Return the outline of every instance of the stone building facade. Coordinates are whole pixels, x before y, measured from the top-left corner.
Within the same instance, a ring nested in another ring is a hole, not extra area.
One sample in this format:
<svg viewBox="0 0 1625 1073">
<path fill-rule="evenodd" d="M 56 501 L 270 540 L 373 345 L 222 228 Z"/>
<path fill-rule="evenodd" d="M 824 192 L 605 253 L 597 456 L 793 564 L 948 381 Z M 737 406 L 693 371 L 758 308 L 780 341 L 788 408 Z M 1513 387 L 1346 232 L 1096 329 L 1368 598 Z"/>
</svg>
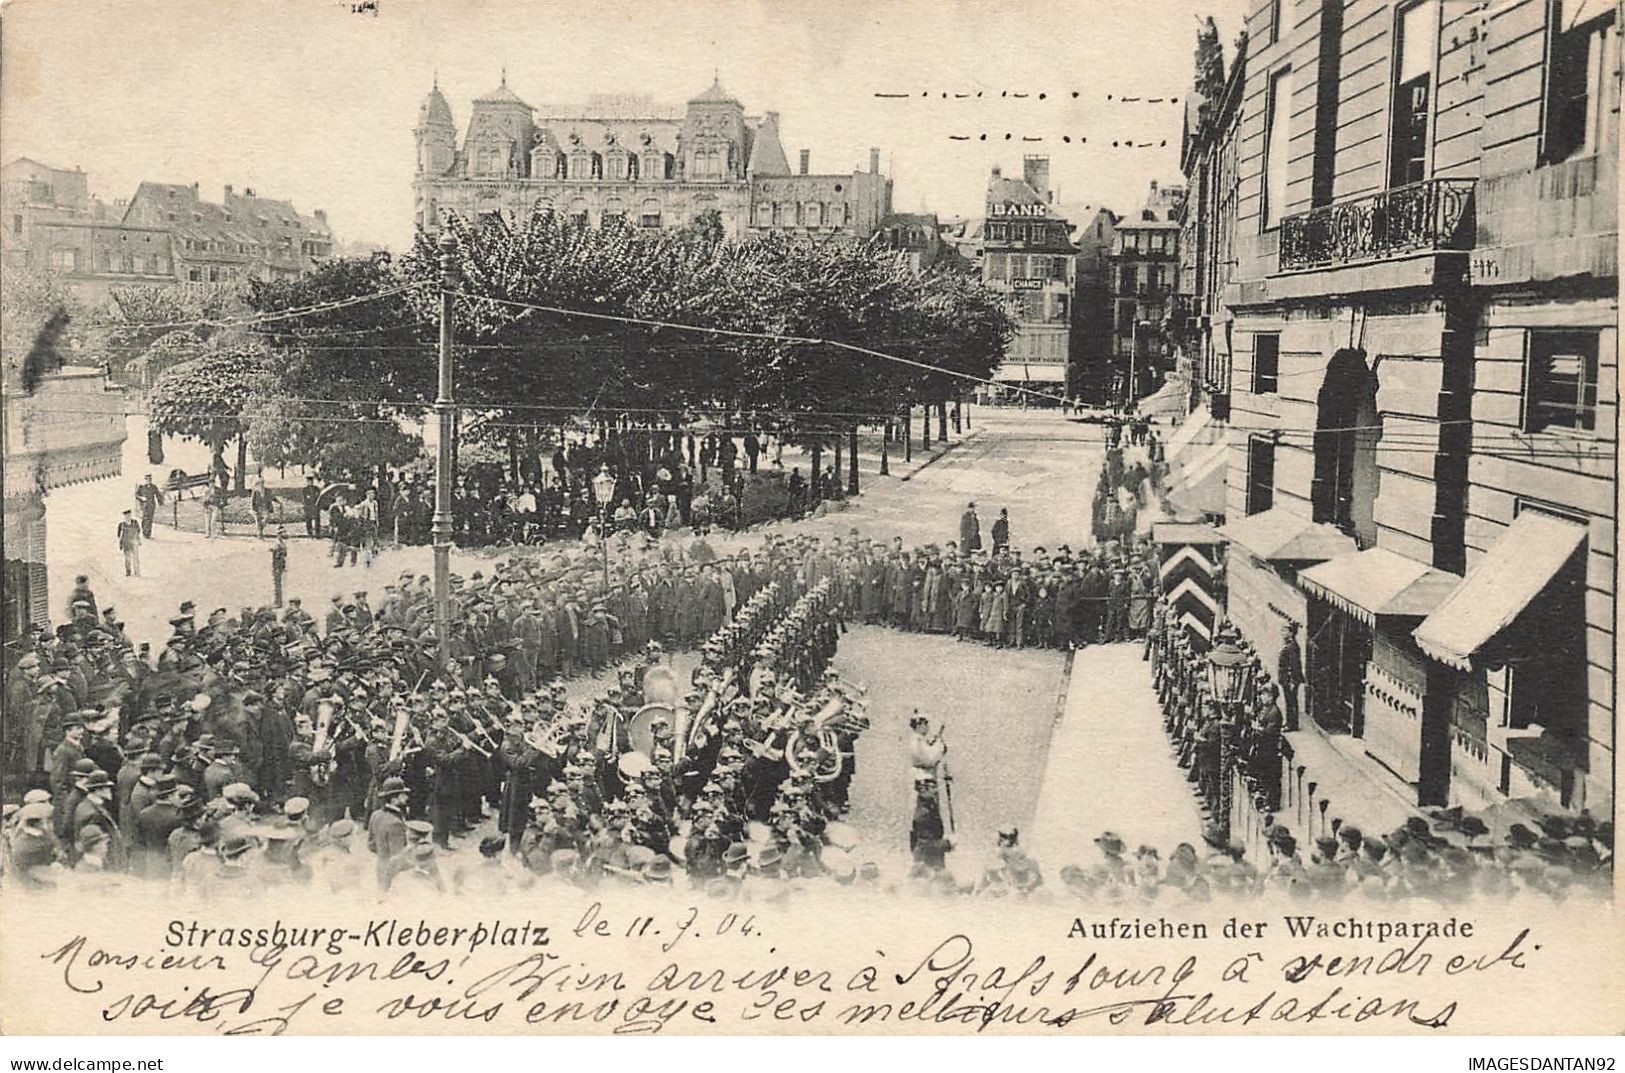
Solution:
<svg viewBox="0 0 1625 1073">
<path fill-rule="evenodd" d="M 8 376 L 4 391 L 4 504 L 4 564 L 3 603 L 0 607 L 0 643 L 6 644 L 5 666 L 10 667 L 10 644 L 34 625 L 45 625 L 50 619 L 46 549 L 46 504 L 49 491 L 63 486 L 120 475 L 126 437 L 123 398 L 100 367 L 66 366 L 44 376 L 31 395 L 24 395 L 13 377 Z"/>
<path fill-rule="evenodd" d="M 718 212 L 727 235 L 783 230 L 815 236 L 868 237 L 891 210 L 891 180 L 880 173 L 878 149 L 870 149 L 868 170 L 813 174 L 806 151 L 793 171 L 782 145 L 777 112 L 752 116 L 717 83 L 678 109 L 637 97 L 596 97 L 577 107 L 531 107 L 504 80 L 496 90 L 475 99 L 461 138 L 449 104 L 436 85 L 423 103 L 416 126 L 415 222 L 433 233 L 449 213 L 471 220 L 492 213 L 519 220 L 538 210 L 550 210 L 591 227 L 618 220 L 640 227 L 681 227 L 708 211 Z"/>
<path fill-rule="evenodd" d="M 1188 91 L 1181 161 L 1188 191 L 1178 215 L 1180 226 L 1178 247 L 1179 271 L 1173 334 L 1198 406 L 1206 406 L 1216 421 L 1228 419 L 1233 321 L 1222 297 L 1235 263 L 1235 238 L 1238 207 L 1242 96 L 1246 83 L 1246 46 L 1243 40 L 1218 99 L 1204 101 L 1194 88 Z"/>
<path fill-rule="evenodd" d="M 1111 313 L 1109 353 L 1121 396 L 1139 398 L 1155 386 L 1167 366 L 1164 324 L 1171 314 L 1177 282 L 1180 226 L 1178 215 L 1184 203 L 1185 187 L 1175 184 L 1161 184 L 1152 180 L 1144 206 L 1121 217 L 1116 224 L 1107 267 L 1108 302 Z"/>
<path fill-rule="evenodd" d="M 0 263 L 9 268 L 42 268 L 60 273 L 69 286 L 92 306 L 104 302 L 115 288 L 142 285 L 230 286 L 250 279 L 267 280 L 298 277 L 333 254 L 333 237 L 323 210 L 301 215 L 287 200 L 260 197 L 251 189 L 239 193 L 227 186 L 220 204 L 202 200 L 197 185 L 143 182 L 129 201 L 104 202 L 90 193 L 87 173 L 19 158 L 4 165 L 0 199 L 4 228 L 0 235 Z"/>
<path fill-rule="evenodd" d="M 997 166 L 991 172 L 986 195 L 986 215 L 981 225 L 980 244 L 982 279 L 989 287 L 1008 296 L 1016 311 L 1016 332 L 993 376 L 994 381 L 1058 396 L 1065 392 L 1071 349 L 1072 305 L 1076 284 L 1076 251 L 1070 240 L 1070 227 L 1054 208 L 1047 156 L 1026 156 L 1021 179 L 1006 178 Z"/>
<path fill-rule="evenodd" d="M 115 287 L 143 284 L 166 284 L 175 282 L 173 239 L 168 229 L 127 224 L 122 220 L 124 206 L 104 203 L 90 194 L 87 174 L 81 170 L 58 168 L 23 157 L 8 162 L 0 173 L 0 211 L 5 223 L 0 235 L 0 266 L 8 270 L 40 269 L 59 272 L 75 291 L 92 304 L 103 302 Z"/>
<path fill-rule="evenodd" d="M 1241 117 L 1234 270 L 1221 298 L 1234 317 L 1227 534 L 1230 615 L 1273 665 L 1285 624 L 1300 627 L 1308 662 L 1308 726 L 1359 756 L 1418 803 L 1482 805 L 1524 798 L 1555 809 L 1611 810 L 1614 755 L 1619 35 L 1617 6 L 1580 0 L 1253 0 Z"/>
<path fill-rule="evenodd" d="M 1109 401 L 1114 375 L 1110 354 L 1112 315 L 1110 270 L 1112 249 L 1119 217 L 1108 208 L 1089 205 L 1075 211 L 1063 205 L 1063 212 L 1074 225 L 1070 240 L 1076 250 L 1071 342 L 1071 366 L 1068 394 L 1096 405 Z"/>
</svg>

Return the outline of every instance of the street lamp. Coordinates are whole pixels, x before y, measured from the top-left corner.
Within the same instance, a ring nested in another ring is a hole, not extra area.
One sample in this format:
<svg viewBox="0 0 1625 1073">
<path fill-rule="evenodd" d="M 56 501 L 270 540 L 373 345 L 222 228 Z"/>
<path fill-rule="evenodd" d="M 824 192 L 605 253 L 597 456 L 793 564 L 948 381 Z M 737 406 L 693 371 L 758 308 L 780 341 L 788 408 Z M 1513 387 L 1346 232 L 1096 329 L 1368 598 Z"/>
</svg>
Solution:
<svg viewBox="0 0 1625 1073">
<path fill-rule="evenodd" d="M 1210 687 L 1215 698 L 1226 705 L 1239 702 L 1245 694 L 1251 675 L 1252 661 L 1248 654 L 1238 645 L 1229 633 L 1225 632 L 1210 650 L 1207 657 Z"/>
<path fill-rule="evenodd" d="M 1254 666 L 1253 657 L 1237 643 L 1233 632 L 1228 626 L 1220 631 L 1207 656 L 1210 689 L 1219 707 L 1219 798 L 1215 805 L 1216 821 L 1224 829 L 1229 829 L 1233 783 L 1236 777 L 1237 759 L 1236 741 L 1241 704 L 1249 688 Z"/>
<path fill-rule="evenodd" d="M 441 274 L 441 298 L 437 396 L 434 407 L 439 425 L 435 474 L 435 503 L 432 521 L 434 587 L 434 618 L 439 668 L 443 673 L 450 659 L 450 555 L 453 533 L 452 492 L 451 486 L 455 407 L 453 399 L 453 364 L 452 360 L 454 297 L 457 286 L 457 240 L 448 229 L 441 235 L 438 245 Z"/>
<path fill-rule="evenodd" d="M 590 483 L 601 513 L 599 529 L 600 537 L 600 547 L 604 576 L 604 587 L 607 593 L 610 583 L 607 540 L 612 506 L 617 484 L 616 478 L 610 473 L 607 464 L 601 464 L 599 472 L 592 478 Z"/>
</svg>

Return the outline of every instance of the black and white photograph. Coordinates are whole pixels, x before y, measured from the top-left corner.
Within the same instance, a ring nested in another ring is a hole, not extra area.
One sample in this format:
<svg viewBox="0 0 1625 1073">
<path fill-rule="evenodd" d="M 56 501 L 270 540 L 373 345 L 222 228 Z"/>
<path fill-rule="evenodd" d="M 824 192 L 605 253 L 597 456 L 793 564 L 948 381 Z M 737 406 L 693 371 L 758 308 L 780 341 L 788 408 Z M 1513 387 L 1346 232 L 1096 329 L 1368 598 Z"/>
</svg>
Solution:
<svg viewBox="0 0 1625 1073">
<path fill-rule="evenodd" d="M 0 358 L 4 374 L 3 706 L 0 710 L 0 1029 L 7 1035 L 455 1034 L 1589 1035 L 1619 1031 L 1623 926 L 1614 899 L 1620 3 L 1601 0 L 810 0 L 534 2 L 15 0 L 0 15 Z"/>
</svg>

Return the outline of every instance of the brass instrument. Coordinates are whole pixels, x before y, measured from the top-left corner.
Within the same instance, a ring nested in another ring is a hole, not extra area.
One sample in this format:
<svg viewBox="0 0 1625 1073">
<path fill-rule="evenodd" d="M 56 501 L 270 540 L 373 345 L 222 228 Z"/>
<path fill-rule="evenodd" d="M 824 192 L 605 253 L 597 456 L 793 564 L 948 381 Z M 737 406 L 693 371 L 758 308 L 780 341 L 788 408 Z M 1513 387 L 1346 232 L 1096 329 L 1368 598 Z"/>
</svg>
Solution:
<svg viewBox="0 0 1625 1073">
<path fill-rule="evenodd" d="M 411 712 L 405 705 L 400 705 L 396 711 L 390 739 L 388 757 L 391 762 L 402 758 L 405 742 L 410 725 Z"/>
<path fill-rule="evenodd" d="M 839 777 L 846 763 L 840 749 L 839 734 L 859 734 L 871 725 L 867 715 L 843 692 L 835 690 L 833 695 L 822 705 L 812 719 L 812 727 L 795 731 L 786 744 L 785 755 L 791 770 L 798 774 L 811 773 L 816 781 L 829 782 Z"/>
<path fill-rule="evenodd" d="M 318 704 L 316 725 L 312 745 L 311 779 L 314 785 L 323 786 L 328 785 L 336 768 L 336 757 L 318 758 L 319 754 L 329 751 L 331 745 L 332 727 L 334 716 L 334 706 L 330 701 L 324 700 Z"/>
<path fill-rule="evenodd" d="M 492 759 L 493 752 L 481 746 L 470 738 L 464 733 L 454 728 L 449 728 L 451 733 L 455 736 L 464 747 L 488 759 Z"/>
<path fill-rule="evenodd" d="M 646 757 L 652 757 L 655 749 L 654 724 L 658 718 L 664 716 L 669 724 L 675 724 L 679 709 L 668 703 L 658 702 L 644 705 L 627 723 L 623 742 L 630 751 L 642 753 Z"/>
</svg>

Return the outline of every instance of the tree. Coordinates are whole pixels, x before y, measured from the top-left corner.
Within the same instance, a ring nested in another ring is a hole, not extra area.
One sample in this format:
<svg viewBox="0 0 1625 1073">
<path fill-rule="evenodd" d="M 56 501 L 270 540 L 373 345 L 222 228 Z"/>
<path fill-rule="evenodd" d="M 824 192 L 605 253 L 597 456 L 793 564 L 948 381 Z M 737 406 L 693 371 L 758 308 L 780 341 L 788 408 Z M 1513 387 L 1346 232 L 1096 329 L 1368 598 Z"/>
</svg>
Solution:
<svg viewBox="0 0 1625 1073">
<path fill-rule="evenodd" d="M 985 377 L 998 362 L 1014 327 L 1003 300 L 967 271 L 946 269 L 918 278 L 897 254 L 873 244 L 812 240 L 775 233 L 728 242 L 715 218 L 675 231 L 650 231 L 621 225 L 592 230 L 545 210 L 516 225 L 499 219 L 447 222 L 458 241 L 460 299 L 457 324 L 458 402 L 492 414 L 486 425 L 510 435 L 563 421 L 569 415 L 645 415 L 632 421 L 655 429 L 699 417 L 773 431 L 819 451 L 836 436 L 851 436 L 858 425 L 881 420 L 906 399 L 947 400 L 963 390 L 960 378 L 888 360 L 892 354 L 941 370 Z M 401 267 L 406 279 L 428 285 L 412 297 L 425 322 L 437 317 L 438 250 L 423 236 Z"/>
<path fill-rule="evenodd" d="M 170 368 L 159 376 L 148 398 L 150 425 L 163 433 L 198 440 L 208 445 L 214 457 L 221 458 L 226 444 L 235 438 L 239 440 L 238 464 L 235 482 L 238 491 L 243 490 L 247 424 L 244 409 L 245 400 L 264 385 L 270 371 L 270 354 L 259 341 L 225 333 L 210 341 L 200 355 Z"/>
<path fill-rule="evenodd" d="M 256 313 L 271 314 L 296 310 L 315 310 L 299 316 L 265 321 L 251 329 L 270 351 L 269 374 L 251 400 L 251 437 L 257 457 L 268 464 L 317 466 L 326 474 L 355 480 L 383 467 L 408 463 L 421 449 L 421 438 L 402 429 L 402 422 L 420 421 L 432 401 L 436 382 L 436 358 L 432 327 L 405 295 L 388 293 L 404 284 L 403 278 L 387 253 L 330 260 L 308 275 L 294 280 L 253 283 L 245 300 Z"/>
<path fill-rule="evenodd" d="M 111 374 L 125 376 L 127 369 L 148 383 L 175 359 L 173 334 L 179 332 L 201 344 L 222 330 L 219 323 L 243 312 L 239 296 L 221 289 L 195 290 L 179 286 L 148 286 L 115 287 L 110 293 L 106 310 L 98 325 L 97 349 L 106 356 Z M 154 351 L 160 343 L 167 343 L 168 347 Z"/>
</svg>

